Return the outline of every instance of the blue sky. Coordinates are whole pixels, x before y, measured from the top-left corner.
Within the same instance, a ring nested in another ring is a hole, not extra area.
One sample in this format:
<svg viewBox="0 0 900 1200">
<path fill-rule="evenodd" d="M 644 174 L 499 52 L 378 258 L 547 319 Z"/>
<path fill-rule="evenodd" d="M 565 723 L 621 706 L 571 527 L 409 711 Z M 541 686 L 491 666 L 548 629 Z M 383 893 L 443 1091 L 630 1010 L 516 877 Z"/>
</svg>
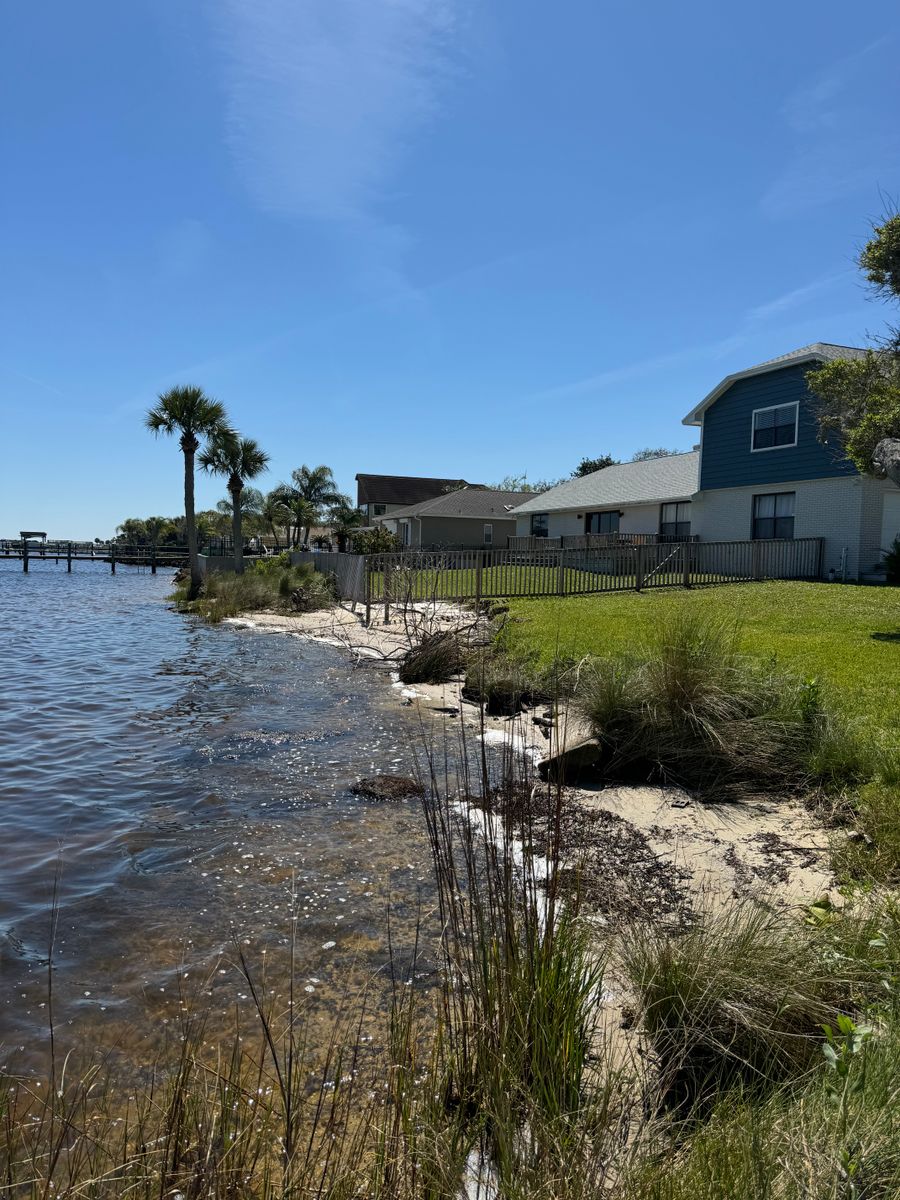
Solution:
<svg viewBox="0 0 900 1200">
<path fill-rule="evenodd" d="M 900 197 L 900 15 L 895 2 L 835 3 L 598 4 L 596 0 L 127 0 L 7 5 L 0 49 L 2 265 L 0 328 L 0 537 L 26 526 L 74 537 L 106 535 L 124 516 L 181 511 L 178 449 L 143 432 L 142 412 L 169 385 L 194 381 L 225 402 L 236 424 L 272 453 L 271 486 L 301 463 L 329 463 L 348 492 L 357 471 L 463 476 L 478 482 L 526 472 L 531 478 L 567 475 L 584 453 L 626 456 L 647 443 L 689 449 L 694 435 L 679 420 L 723 375 L 814 340 L 861 343 L 888 315 L 865 293 L 852 257 L 888 200 Z M 225 493 L 219 482 L 199 479 L 198 502 L 205 507 Z"/>
</svg>

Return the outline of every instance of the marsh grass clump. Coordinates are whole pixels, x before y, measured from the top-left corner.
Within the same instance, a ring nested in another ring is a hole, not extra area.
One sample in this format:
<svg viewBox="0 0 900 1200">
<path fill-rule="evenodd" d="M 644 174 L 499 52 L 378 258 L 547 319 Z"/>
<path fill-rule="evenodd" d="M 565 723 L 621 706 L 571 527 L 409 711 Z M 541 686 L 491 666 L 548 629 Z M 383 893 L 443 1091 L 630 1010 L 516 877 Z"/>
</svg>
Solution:
<svg viewBox="0 0 900 1200">
<path fill-rule="evenodd" d="M 196 613 L 212 624 L 247 612 L 264 611 L 315 611 L 333 606 L 335 599 L 333 583 L 329 576 L 317 573 L 311 564 L 291 565 L 290 556 L 285 553 L 249 564 L 244 573 L 239 575 L 229 572 L 211 572 L 204 578 L 200 595 L 195 601 L 188 601 L 187 586 L 177 588 L 173 598 L 182 610 Z"/>
<path fill-rule="evenodd" d="M 878 970 L 855 924 L 836 922 L 835 927 L 804 924 L 747 900 L 720 913 L 708 916 L 683 934 L 670 934 L 647 925 L 635 926 L 623 938 L 622 965 L 637 999 L 637 1019 L 657 1055 L 662 1091 L 676 1104 L 689 1110 L 699 1103 L 709 1103 L 725 1089 L 737 1086 L 747 1092 L 762 1090 L 804 1073 L 819 1060 L 824 1025 L 834 1025 L 845 1007 L 865 1004 L 870 993 L 878 992 Z"/>
<path fill-rule="evenodd" d="M 462 694 L 467 699 L 484 704 L 487 714 L 493 716 L 512 716 L 521 712 L 524 708 L 550 701 L 554 693 L 550 670 L 541 668 L 536 657 L 511 653 L 500 647 L 489 653 L 473 653 L 467 662 L 465 683 Z"/>
<path fill-rule="evenodd" d="M 605 771 L 612 776 L 658 780 L 698 789 L 725 789 L 748 782 L 764 788 L 796 789 L 816 778 L 818 773 L 843 780 L 859 771 L 858 750 L 849 735 L 843 738 L 836 721 L 826 716 L 817 682 L 792 679 L 779 673 L 774 662 L 754 662 L 739 652 L 740 627 L 735 622 L 681 610 L 663 624 L 654 636 L 641 643 L 633 654 L 594 660 L 581 671 L 575 698 L 576 707 L 593 730 L 605 753 Z"/>
<path fill-rule="evenodd" d="M 850 830 L 837 832 L 832 853 L 832 864 L 837 873 L 847 879 L 895 887 L 900 883 L 900 786 L 877 779 L 862 786 L 849 799 L 845 819 L 851 826 Z"/>
<path fill-rule="evenodd" d="M 897 1114 L 900 1101 L 900 1031 L 892 1024 L 873 1032 L 851 1020 L 821 1044 L 834 1055 L 821 1054 L 803 1081 L 787 1083 L 761 1098 L 735 1094 L 722 1098 L 706 1121 L 690 1125 L 674 1154 L 670 1145 L 659 1146 L 661 1153 L 645 1160 L 629 1173 L 621 1192 L 623 1200 L 720 1200 L 724 1197 L 751 1197 L 769 1200 L 891 1200 L 900 1194 L 900 1141 L 897 1136 Z"/>
<path fill-rule="evenodd" d="M 454 631 L 440 630 L 425 635 L 406 652 L 399 666 L 399 678 L 401 682 L 409 684 L 421 683 L 436 684 L 448 682 L 464 668 L 464 654 L 459 637 Z"/>
</svg>

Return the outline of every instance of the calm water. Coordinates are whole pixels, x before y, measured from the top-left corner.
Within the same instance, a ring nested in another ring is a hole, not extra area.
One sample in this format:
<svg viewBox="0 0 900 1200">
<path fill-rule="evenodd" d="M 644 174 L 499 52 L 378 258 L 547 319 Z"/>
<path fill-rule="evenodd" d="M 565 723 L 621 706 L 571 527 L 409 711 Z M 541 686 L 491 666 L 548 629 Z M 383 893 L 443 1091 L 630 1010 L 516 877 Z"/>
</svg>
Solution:
<svg viewBox="0 0 900 1200">
<path fill-rule="evenodd" d="M 0 651 L 3 667 L 0 732 L 0 1062 L 39 1069 L 46 1051 L 47 969 L 54 877 L 60 875 L 54 979 L 56 1019 L 64 1041 L 123 1045 L 139 1057 L 159 1030 L 177 1017 L 179 991 L 210 991 L 221 1011 L 248 1002 L 233 965 L 235 937 L 256 961 L 285 954 L 292 887 L 296 896 L 301 983 L 313 1003 L 333 1007 L 349 985 L 386 964 L 386 908 L 390 898 L 396 935 L 410 931 L 420 899 L 431 903 L 430 864 L 418 804 L 380 805 L 352 797 L 347 788 L 358 776 L 380 770 L 409 772 L 416 737 L 412 720 L 386 688 L 383 673 L 353 667 L 338 651 L 294 638 L 223 626 L 205 627 L 166 608 L 171 578 L 78 563 L 69 576 L 63 567 L 35 563 L 27 577 L 16 564 L 0 562 Z"/>
</svg>

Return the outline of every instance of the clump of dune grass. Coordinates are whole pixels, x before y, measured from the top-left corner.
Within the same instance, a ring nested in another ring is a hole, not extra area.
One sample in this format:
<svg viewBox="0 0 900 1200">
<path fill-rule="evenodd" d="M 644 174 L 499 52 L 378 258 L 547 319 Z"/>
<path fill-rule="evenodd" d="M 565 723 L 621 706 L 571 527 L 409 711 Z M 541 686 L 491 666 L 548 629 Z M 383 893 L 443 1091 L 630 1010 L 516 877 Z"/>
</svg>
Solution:
<svg viewBox="0 0 900 1200">
<path fill-rule="evenodd" d="M 313 611 L 334 606 L 335 598 L 333 583 L 328 576 L 316 572 L 311 564 L 291 565 L 288 553 L 250 563 L 242 575 L 229 572 L 210 572 L 204 579 L 200 595 L 195 601 L 187 601 L 187 585 L 176 590 L 174 597 L 181 610 L 195 613 L 211 623 L 217 623 L 226 618 L 257 611 Z"/>
<path fill-rule="evenodd" d="M 447 682 L 463 670 L 464 656 L 459 637 L 454 631 L 441 630 L 424 635 L 406 652 L 399 666 L 399 681 L 410 684 L 423 683 L 438 684 Z"/>
<path fill-rule="evenodd" d="M 824 1025 L 835 1025 L 842 1011 L 862 1009 L 879 990 L 879 966 L 869 947 L 871 926 L 847 919 L 798 921 L 748 900 L 703 919 L 685 933 L 673 934 L 645 925 L 633 927 L 622 939 L 622 966 L 636 998 L 636 1020 L 649 1039 L 657 1059 L 663 1091 L 684 1107 L 711 1100 L 724 1089 L 738 1085 L 746 1091 L 765 1089 L 803 1073 L 819 1060 Z"/>
<path fill-rule="evenodd" d="M 653 637 L 641 642 L 633 654 L 594 659 L 581 670 L 575 695 L 575 706 L 590 726 L 605 752 L 605 770 L 609 775 L 671 782 L 697 789 L 723 790 L 749 782 L 762 788 L 797 789 L 818 778 L 856 778 L 860 767 L 858 747 L 833 718 L 826 715 L 817 682 L 783 676 L 772 663 L 753 662 L 739 651 L 739 624 L 683 610 L 664 622 Z"/>
<path fill-rule="evenodd" d="M 552 669 L 540 668 L 535 657 L 511 653 L 498 646 L 489 653 L 474 653 L 468 658 L 463 697 L 483 704 L 488 715 L 496 716 L 515 715 L 527 707 L 550 701 L 554 693 L 551 676 Z"/>
<path fill-rule="evenodd" d="M 900 1194 L 900 1140 L 897 1135 L 897 1114 L 900 1103 L 900 1028 L 890 1024 L 872 1030 L 853 1022 L 842 1031 L 833 1028 L 831 1042 L 822 1042 L 835 1056 L 821 1054 L 811 1072 L 802 1081 L 789 1083 L 760 1098 L 733 1094 L 722 1099 L 704 1122 L 694 1124 L 675 1150 L 671 1138 L 654 1155 L 629 1173 L 620 1193 L 624 1200 L 720 1200 L 724 1197 L 750 1197 L 769 1200 L 890 1200 Z"/>
<path fill-rule="evenodd" d="M 838 831 L 835 835 L 832 853 L 832 864 L 836 872 L 846 879 L 896 887 L 900 882 L 900 787 L 879 780 L 862 785 L 847 801 L 847 811 L 844 815 L 849 828 Z"/>
</svg>

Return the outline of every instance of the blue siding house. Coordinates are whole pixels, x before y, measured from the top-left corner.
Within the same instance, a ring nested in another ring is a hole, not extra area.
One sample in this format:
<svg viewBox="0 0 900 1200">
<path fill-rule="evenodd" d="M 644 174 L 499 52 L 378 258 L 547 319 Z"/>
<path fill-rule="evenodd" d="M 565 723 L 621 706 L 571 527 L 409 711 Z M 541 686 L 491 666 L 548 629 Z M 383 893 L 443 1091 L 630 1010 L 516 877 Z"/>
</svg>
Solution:
<svg viewBox="0 0 900 1200">
<path fill-rule="evenodd" d="M 698 490 L 693 499 L 693 531 L 706 541 L 818 536 L 825 538 L 823 570 L 854 579 L 873 574 L 885 548 L 900 529 L 900 490 L 889 483 L 862 476 L 842 454 L 840 446 L 823 444 L 819 439 L 813 400 L 806 382 L 806 372 L 827 361 L 864 355 L 858 348 L 816 343 L 727 377 L 684 418 L 685 424 L 701 427 Z"/>
<path fill-rule="evenodd" d="M 739 541 L 819 537 L 823 539 L 822 574 L 851 579 L 875 577 L 884 550 L 900 532 L 900 487 L 859 474 L 837 446 L 819 442 L 814 403 L 806 382 L 807 373 L 821 363 L 864 355 L 865 350 L 818 342 L 726 377 L 683 419 L 686 425 L 700 427 L 699 445 L 694 451 L 662 459 L 617 465 L 564 483 L 527 501 L 515 510 L 517 535 L 558 538 L 599 533 L 639 534 L 677 539 L 690 536 L 706 541 Z"/>
</svg>

